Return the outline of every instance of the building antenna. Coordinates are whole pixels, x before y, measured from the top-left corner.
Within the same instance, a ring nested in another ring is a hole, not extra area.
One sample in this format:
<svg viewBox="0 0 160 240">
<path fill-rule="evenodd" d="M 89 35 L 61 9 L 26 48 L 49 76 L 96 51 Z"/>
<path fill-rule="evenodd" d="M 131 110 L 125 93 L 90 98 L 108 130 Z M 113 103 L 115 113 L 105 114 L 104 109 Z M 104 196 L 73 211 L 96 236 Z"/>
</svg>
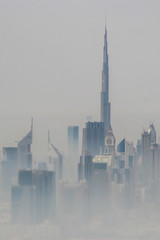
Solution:
<svg viewBox="0 0 160 240">
<path fill-rule="evenodd" d="M 33 131 L 33 116 L 31 119 L 31 131 Z"/>
<path fill-rule="evenodd" d="M 107 21 L 107 15 L 105 13 L 105 29 L 106 31 Z"/>
<path fill-rule="evenodd" d="M 108 24 L 107 17 L 107 12 L 105 15 L 105 31 L 107 31 L 107 22 Z"/>
<path fill-rule="evenodd" d="M 48 129 L 48 151 L 49 151 L 50 139 L 50 131 Z"/>
</svg>

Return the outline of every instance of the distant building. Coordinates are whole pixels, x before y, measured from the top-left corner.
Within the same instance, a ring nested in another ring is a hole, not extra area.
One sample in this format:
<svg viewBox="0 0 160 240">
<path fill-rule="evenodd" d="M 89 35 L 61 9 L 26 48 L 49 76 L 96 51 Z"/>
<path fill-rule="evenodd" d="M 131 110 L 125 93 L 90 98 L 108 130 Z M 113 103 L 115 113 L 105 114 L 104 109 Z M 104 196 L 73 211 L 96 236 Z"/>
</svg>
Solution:
<svg viewBox="0 0 160 240">
<path fill-rule="evenodd" d="M 79 154 L 79 127 L 77 126 L 69 126 L 68 129 L 68 155 L 72 157 L 78 156 Z"/>
<path fill-rule="evenodd" d="M 137 150 L 137 161 L 141 156 L 141 140 L 139 138 L 137 141 L 136 152 Z"/>
<path fill-rule="evenodd" d="M 11 217 L 13 222 L 20 223 L 38 223 L 43 221 L 46 219 L 54 219 L 55 215 L 56 207 L 56 193 L 55 176 L 55 172 L 43 170 L 19 170 L 19 184 L 16 186 L 12 186 L 11 201 Z"/>
<path fill-rule="evenodd" d="M 160 194 L 160 145 L 155 143 L 151 143 L 149 157 L 149 174 L 148 176 L 150 192 L 150 200 L 155 203 L 156 203 L 156 206 L 159 206 Z"/>
<path fill-rule="evenodd" d="M 18 144 L 18 159 L 19 169 L 31 169 L 32 167 L 32 154 L 31 150 L 32 138 L 32 127 L 31 125 L 31 129 L 30 131 Z"/>
<path fill-rule="evenodd" d="M 11 191 L 11 222 L 15 224 L 31 224 L 36 223 L 36 190 L 35 186 L 29 185 L 22 186 L 20 185 L 15 185 L 17 186 L 12 186 Z"/>
<path fill-rule="evenodd" d="M 85 180 L 89 183 L 91 182 L 91 178 L 93 167 L 92 161 L 93 157 L 89 154 L 85 153 L 84 154 L 80 156 L 80 161 L 78 165 L 78 180 L 79 182 L 83 180 Z"/>
<path fill-rule="evenodd" d="M 92 171 L 90 188 L 89 197 L 89 204 L 90 214 L 97 215 L 101 215 L 106 214 L 110 207 L 111 191 L 111 177 L 112 163 L 112 159 L 111 155 L 107 154 L 105 155 L 98 155 L 93 158 L 93 166 Z"/>
<path fill-rule="evenodd" d="M 48 170 L 47 167 L 47 163 L 45 162 L 39 162 L 38 165 L 37 169 L 40 170 Z"/>
<path fill-rule="evenodd" d="M 82 152 L 87 152 L 94 157 L 94 156 L 104 152 L 104 148 L 105 134 L 104 122 L 88 122 L 87 121 L 86 126 L 83 130 L 82 150 Z"/>
<path fill-rule="evenodd" d="M 117 167 L 115 166 L 112 170 L 112 199 L 114 203 L 116 199 L 122 199 L 118 202 L 117 202 L 113 204 L 117 204 L 122 207 L 133 207 L 133 206 L 135 202 L 135 194 L 136 174 L 137 162 L 136 151 L 134 147 L 133 143 L 128 141 L 124 138 L 118 145 L 117 148 L 117 152 L 116 161 Z"/>
<path fill-rule="evenodd" d="M 65 174 L 68 180 L 72 182 L 77 182 L 78 177 L 77 174 L 77 168 L 79 157 L 79 127 L 77 126 L 68 126 L 68 158 L 65 167 Z"/>
<path fill-rule="evenodd" d="M 136 151 L 134 146 L 133 143 L 128 141 L 124 138 L 117 146 L 117 153 L 118 157 L 117 158 L 119 167 L 121 168 L 125 167 L 123 168 L 136 168 Z"/>
<path fill-rule="evenodd" d="M 104 122 L 105 135 L 106 135 L 111 125 L 111 117 L 110 110 L 109 93 L 109 72 L 108 55 L 107 37 L 107 31 L 105 26 L 104 44 L 103 53 L 103 62 L 102 79 L 102 83 L 101 100 L 101 121 Z"/>
<path fill-rule="evenodd" d="M 152 143 L 156 143 L 156 132 L 154 127 L 153 124 L 151 124 L 148 130 L 149 131 L 145 131 L 142 133 L 141 142 L 141 153 L 142 161 L 142 165 L 144 176 L 144 183 L 147 184 L 148 180 L 148 178 L 150 170 L 149 168 L 150 168 L 149 158 L 150 152 L 150 148 Z"/>
<path fill-rule="evenodd" d="M 2 177 L 2 186 L 4 191 L 9 191 L 12 183 L 13 185 L 16 181 L 17 183 L 18 167 L 18 163 L 17 148 L 15 147 L 4 147 L 2 151 L 3 155 L 3 159 L 1 163 Z"/>
<path fill-rule="evenodd" d="M 56 212 L 56 185 L 55 172 L 51 171 L 44 171 L 46 170 L 38 171 L 34 170 L 33 172 L 32 170 L 32 185 L 36 187 L 36 222 L 41 222 L 45 219 L 49 219 L 53 220 L 55 216 Z"/>
<path fill-rule="evenodd" d="M 112 159 L 114 163 L 115 157 L 115 145 L 116 143 L 115 136 L 114 136 L 112 128 L 110 127 L 108 130 L 107 134 L 105 138 L 105 151 L 106 155 L 107 153 L 112 156 Z"/>
</svg>

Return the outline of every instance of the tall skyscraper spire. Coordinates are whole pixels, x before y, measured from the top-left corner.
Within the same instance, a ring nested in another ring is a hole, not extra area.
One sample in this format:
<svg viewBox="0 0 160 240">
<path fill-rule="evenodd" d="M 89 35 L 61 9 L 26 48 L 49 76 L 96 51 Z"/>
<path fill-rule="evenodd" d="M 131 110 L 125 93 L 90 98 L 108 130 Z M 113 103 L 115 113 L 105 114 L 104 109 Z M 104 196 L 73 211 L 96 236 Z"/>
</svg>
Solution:
<svg viewBox="0 0 160 240">
<path fill-rule="evenodd" d="M 106 135 L 110 127 L 110 110 L 109 93 L 109 74 L 108 57 L 107 40 L 107 33 L 106 24 L 105 26 L 104 42 L 103 55 L 103 62 L 102 79 L 102 84 L 101 101 L 101 121 L 104 122 Z"/>
</svg>

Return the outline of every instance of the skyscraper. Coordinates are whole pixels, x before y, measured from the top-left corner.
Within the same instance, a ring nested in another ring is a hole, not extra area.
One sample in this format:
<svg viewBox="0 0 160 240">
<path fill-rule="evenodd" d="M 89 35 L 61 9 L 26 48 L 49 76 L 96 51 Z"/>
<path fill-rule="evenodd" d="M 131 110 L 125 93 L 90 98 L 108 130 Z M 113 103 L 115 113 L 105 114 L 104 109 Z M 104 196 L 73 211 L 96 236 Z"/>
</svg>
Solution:
<svg viewBox="0 0 160 240">
<path fill-rule="evenodd" d="M 1 164 L 2 174 L 1 172 L 2 180 L 2 185 L 4 190 L 6 191 L 10 191 L 11 184 L 12 184 L 16 181 L 18 172 L 18 163 L 17 152 L 17 148 L 15 147 L 4 147 L 3 150 L 3 161 L 2 159 Z"/>
<path fill-rule="evenodd" d="M 150 151 L 151 143 L 156 143 L 156 131 L 153 125 L 154 124 L 151 124 L 148 130 L 149 131 L 144 131 L 141 138 L 141 143 L 142 159 L 142 166 L 144 174 L 144 179 L 146 183 L 148 182 L 148 178 L 150 170 L 150 161 L 149 157 Z"/>
<path fill-rule="evenodd" d="M 31 125 L 31 129 L 27 135 L 18 143 L 18 159 L 19 169 L 29 169 L 27 168 L 31 169 L 32 167 L 32 155 L 31 148 L 32 140 L 32 136 L 33 122 Z"/>
<path fill-rule="evenodd" d="M 82 152 L 85 153 L 87 153 L 86 152 L 90 154 L 94 157 L 94 156 L 104 152 L 104 142 L 105 138 L 104 133 L 105 131 L 104 126 L 104 122 L 87 122 L 85 128 L 83 128 L 83 137 Z"/>
<path fill-rule="evenodd" d="M 107 31 L 105 26 L 104 44 L 103 53 L 103 62 L 102 79 L 102 83 L 101 100 L 101 121 L 104 122 L 105 130 L 106 135 L 110 127 L 110 110 L 109 93 L 109 74 L 108 57 L 107 40 Z"/>
<path fill-rule="evenodd" d="M 68 150 L 69 156 L 71 156 L 75 157 L 76 154 L 76 156 L 78 155 L 79 141 L 79 127 L 77 126 L 69 126 L 68 129 Z"/>
<path fill-rule="evenodd" d="M 18 185 L 12 186 L 11 195 L 11 218 L 13 222 L 20 223 L 38 223 L 42 222 L 46 219 L 53 219 L 55 215 L 56 201 L 56 194 L 55 175 L 55 171 L 40 170 L 36 170 L 26 169 L 24 170 L 19 170 L 18 179 Z"/>
<path fill-rule="evenodd" d="M 68 159 L 66 167 L 65 165 L 66 172 L 68 176 L 67 178 L 71 181 L 76 182 L 78 178 L 77 173 L 78 171 L 77 166 L 78 168 L 79 152 L 79 127 L 77 126 L 68 126 Z"/>
</svg>

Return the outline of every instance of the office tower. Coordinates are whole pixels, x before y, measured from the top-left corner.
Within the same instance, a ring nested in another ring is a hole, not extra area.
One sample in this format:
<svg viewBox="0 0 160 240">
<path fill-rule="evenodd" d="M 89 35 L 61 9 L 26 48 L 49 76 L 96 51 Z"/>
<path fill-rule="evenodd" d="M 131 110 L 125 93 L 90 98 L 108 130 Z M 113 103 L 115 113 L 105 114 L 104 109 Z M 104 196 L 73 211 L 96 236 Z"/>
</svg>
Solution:
<svg viewBox="0 0 160 240">
<path fill-rule="evenodd" d="M 107 31 L 105 26 L 104 44 L 103 53 L 103 62 L 102 79 L 102 83 L 101 100 L 101 121 L 104 122 L 105 133 L 106 135 L 109 129 L 111 124 L 110 125 L 111 120 L 110 111 L 109 92 L 109 74 L 108 57 L 107 39 Z"/>
<path fill-rule="evenodd" d="M 36 188 L 36 222 L 41 222 L 45 220 L 43 219 L 48 219 L 53 220 L 55 216 L 56 210 L 56 185 L 55 172 L 53 171 L 48 171 L 44 170 L 40 171 L 35 170 L 33 171 L 32 172 L 32 186 L 35 186 Z"/>
<path fill-rule="evenodd" d="M 55 216 L 56 193 L 55 178 L 55 172 L 43 170 L 20 170 L 18 178 L 18 185 L 12 186 L 11 199 L 11 214 L 13 222 L 22 223 L 39 223 L 47 219 L 52 220 Z"/>
<path fill-rule="evenodd" d="M 32 155 L 31 151 L 32 137 L 32 127 L 31 125 L 31 129 L 30 131 L 18 144 L 18 161 L 19 169 L 31 169 L 32 167 Z"/>
<path fill-rule="evenodd" d="M 78 153 L 79 149 L 79 127 L 77 126 L 69 126 L 68 129 L 68 155 L 71 156 L 78 156 L 79 152 Z"/>
<path fill-rule="evenodd" d="M 137 141 L 136 151 L 137 149 L 137 159 L 138 161 L 141 155 L 141 140 L 139 138 Z"/>
<path fill-rule="evenodd" d="M 68 180 L 73 182 L 77 182 L 78 178 L 77 173 L 77 169 L 79 158 L 79 127 L 77 126 L 69 126 L 68 129 L 68 158 L 66 166 L 65 164 L 66 173 L 65 171 Z"/>
<path fill-rule="evenodd" d="M 3 154 L 3 158 L 1 163 L 2 171 L 2 186 L 4 191 L 9 191 L 11 186 L 11 184 L 15 183 L 17 181 L 18 167 L 17 149 L 16 147 L 4 147 L 2 152 Z"/>
<path fill-rule="evenodd" d="M 151 124 L 148 130 L 149 131 L 144 131 L 141 138 L 141 146 L 142 162 L 142 166 L 143 170 L 142 168 L 144 175 L 144 183 L 147 183 L 148 182 L 149 170 L 150 172 L 149 167 L 150 167 L 149 158 L 151 143 L 156 143 L 156 132 L 154 127 L 153 124 Z"/>
<path fill-rule="evenodd" d="M 150 196 L 150 200 L 156 204 L 156 207 L 159 206 L 160 191 L 159 187 L 160 189 L 160 145 L 155 143 L 151 143 L 150 149 L 149 160 L 149 174 L 148 179 L 149 177 Z"/>
<path fill-rule="evenodd" d="M 63 178 L 63 156 L 59 151 L 59 150 L 52 145 L 52 146 L 58 157 L 59 158 L 55 160 L 57 160 L 55 164 L 56 165 L 55 168 L 57 181 L 64 179 Z"/>
<path fill-rule="evenodd" d="M 32 185 L 32 170 L 28 169 L 29 170 L 20 170 L 18 176 L 18 184 L 22 186 L 28 186 Z"/>
<path fill-rule="evenodd" d="M 78 181 L 80 181 L 85 179 L 88 183 L 89 185 L 91 181 L 92 167 L 93 166 L 92 161 L 93 157 L 89 154 L 86 153 L 86 154 L 81 155 L 80 157 L 80 161 L 78 165 Z"/>
<path fill-rule="evenodd" d="M 135 200 L 135 190 L 136 174 L 135 176 L 137 164 L 136 151 L 134 147 L 133 143 L 128 141 L 125 138 L 118 144 L 117 149 L 117 161 L 118 169 L 114 167 L 112 174 L 113 181 L 117 181 L 117 183 L 121 186 L 118 188 L 122 190 L 120 191 L 116 191 L 119 192 L 120 196 L 115 196 L 114 194 L 114 198 L 118 198 L 123 199 L 125 200 L 121 202 L 122 206 L 127 207 L 133 207 Z"/>
<path fill-rule="evenodd" d="M 94 157 L 95 155 L 99 155 L 99 154 L 104 152 L 104 141 L 105 137 L 104 126 L 104 122 L 88 122 L 87 121 L 86 126 L 83 130 L 83 136 L 82 149 L 82 153 L 87 153 L 93 156 Z"/>
<path fill-rule="evenodd" d="M 11 222 L 14 224 L 31 224 L 35 223 L 36 211 L 35 212 L 36 200 L 36 190 L 35 186 L 27 185 L 23 186 L 19 185 L 14 185 L 16 186 L 12 186 L 11 191 Z"/>
<path fill-rule="evenodd" d="M 117 150 L 118 160 L 119 164 L 118 162 L 120 168 L 136 168 L 136 151 L 134 147 L 133 143 L 128 141 L 124 138 L 117 146 Z"/>
<path fill-rule="evenodd" d="M 114 136 L 112 128 L 110 127 L 105 138 L 105 153 L 107 153 L 112 156 L 112 160 L 116 159 L 115 158 L 115 136 Z"/>
<path fill-rule="evenodd" d="M 98 215 L 102 215 L 107 213 L 110 207 L 111 187 L 111 175 L 112 163 L 112 159 L 111 155 L 98 155 L 93 158 L 92 165 L 93 163 L 92 171 L 90 188 L 89 195 L 89 211 L 91 215 Z"/>
<path fill-rule="evenodd" d="M 52 164 L 52 167 L 56 173 L 56 181 L 58 184 L 58 181 L 63 179 L 63 156 L 61 152 L 51 143 L 49 132 L 48 133 L 48 143 L 49 159 L 49 163 Z M 51 153 L 50 150 L 54 151 L 56 154 L 58 158 L 53 158 L 51 154 L 49 153 Z"/>
<path fill-rule="evenodd" d="M 3 160 L 6 161 L 10 162 L 14 162 L 14 165 L 18 164 L 16 163 L 17 161 L 17 147 L 4 147 L 3 150 Z"/>
<path fill-rule="evenodd" d="M 149 177 L 151 181 L 156 181 L 154 180 L 159 179 L 160 175 L 160 145 L 156 143 L 151 143 L 150 150 L 150 156 L 149 154 L 150 161 L 149 159 L 150 166 L 150 170 Z"/>
</svg>

